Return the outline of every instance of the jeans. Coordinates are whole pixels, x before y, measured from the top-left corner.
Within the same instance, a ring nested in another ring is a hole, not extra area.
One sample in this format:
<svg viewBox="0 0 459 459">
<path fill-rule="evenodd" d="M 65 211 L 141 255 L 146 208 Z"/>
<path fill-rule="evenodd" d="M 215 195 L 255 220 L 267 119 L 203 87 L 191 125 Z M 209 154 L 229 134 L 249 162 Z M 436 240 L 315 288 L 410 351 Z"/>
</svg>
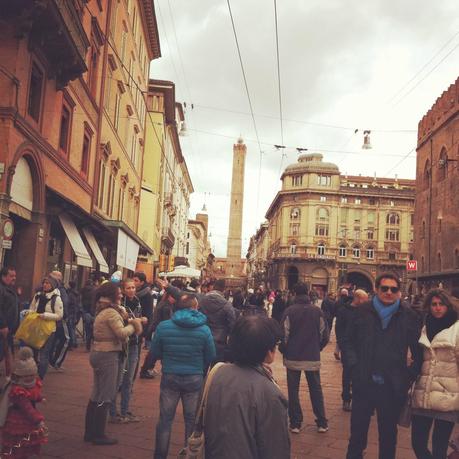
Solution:
<svg viewBox="0 0 459 459">
<path fill-rule="evenodd" d="M 70 341 L 69 342 L 69 346 L 72 348 L 77 348 L 76 327 L 77 324 L 76 317 L 69 317 L 67 320 L 68 329 Z"/>
<path fill-rule="evenodd" d="M 115 378 L 115 383 L 116 389 L 115 394 L 111 401 L 109 408 L 109 415 L 114 418 L 117 414 L 116 407 L 117 409 L 117 398 L 118 394 L 121 390 L 121 386 L 123 382 L 127 369 L 127 355 L 124 351 L 119 353 L 118 354 L 118 370 L 117 374 Z"/>
<path fill-rule="evenodd" d="M 417 458 L 418 459 L 446 459 L 447 455 L 448 445 L 451 434 L 454 427 L 454 423 L 438 419 L 434 419 L 429 417 L 424 416 L 412 415 L 412 427 L 411 434 L 412 446 Z M 428 444 L 432 424 L 433 424 L 432 443 L 432 452 L 429 451 Z"/>
<path fill-rule="evenodd" d="M 125 417 L 129 409 L 129 403 L 131 395 L 135 372 L 138 360 L 138 345 L 129 344 L 128 353 L 121 381 L 120 393 L 121 395 L 120 408 L 120 412 L 121 416 Z M 116 399 L 115 401 L 115 413 L 116 411 Z"/>
<path fill-rule="evenodd" d="M 369 383 L 366 387 L 358 390 L 354 387 L 353 399 L 351 417 L 351 432 L 346 459 L 362 459 L 364 450 L 366 449 L 368 432 L 371 418 L 376 409 L 377 419 L 379 439 L 379 459 L 395 459 L 397 438 L 397 423 L 404 400 L 396 395 L 390 386 L 386 384 L 381 385 L 373 383 Z"/>
<path fill-rule="evenodd" d="M 56 323 L 56 331 L 52 348 L 50 352 L 50 364 L 55 367 L 61 367 L 67 353 L 70 341 L 69 328 L 66 320 L 62 320 Z"/>
<path fill-rule="evenodd" d="M 301 370 L 295 370 L 287 369 L 288 401 L 288 411 L 290 422 L 290 426 L 293 428 L 300 428 L 303 421 L 303 415 L 299 399 L 299 390 L 301 375 Z M 325 413 L 324 400 L 322 391 L 319 371 L 304 371 L 308 385 L 313 412 L 316 417 L 315 421 L 318 427 L 328 427 L 328 422 Z"/>
<path fill-rule="evenodd" d="M 54 339 L 55 333 L 52 333 L 48 338 L 42 348 L 38 350 L 34 350 L 34 357 L 37 363 L 38 369 L 38 373 L 39 377 L 43 380 L 46 374 L 47 373 L 51 350 L 54 343 Z"/>
<path fill-rule="evenodd" d="M 88 351 L 90 350 L 91 342 L 93 338 L 93 329 L 94 317 L 89 313 L 85 312 L 84 314 L 83 312 L 83 323 L 86 348 Z"/>
<path fill-rule="evenodd" d="M 345 363 L 346 360 L 343 352 L 341 352 L 342 372 L 342 394 L 341 394 L 343 402 L 349 402 L 352 400 L 351 387 L 351 374 L 349 366 Z"/>
<path fill-rule="evenodd" d="M 191 375 L 163 374 L 161 379 L 160 390 L 160 415 L 158 423 L 156 427 L 156 442 L 155 446 L 154 459 L 167 459 L 172 424 L 178 403 L 181 398 L 185 425 L 185 442 L 191 434 L 193 432 L 196 412 L 203 383 L 203 375 Z"/>
</svg>

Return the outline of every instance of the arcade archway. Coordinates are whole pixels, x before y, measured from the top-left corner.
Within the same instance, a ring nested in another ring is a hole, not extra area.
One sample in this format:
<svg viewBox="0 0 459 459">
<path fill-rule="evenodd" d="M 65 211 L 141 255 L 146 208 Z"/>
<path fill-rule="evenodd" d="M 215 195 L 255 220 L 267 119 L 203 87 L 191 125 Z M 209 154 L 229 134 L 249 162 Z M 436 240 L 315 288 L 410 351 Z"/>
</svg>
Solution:
<svg viewBox="0 0 459 459">
<path fill-rule="evenodd" d="M 299 273 L 298 268 L 294 266 L 290 266 L 288 269 L 287 273 L 288 289 L 292 290 L 294 285 L 298 283 L 299 279 Z"/>
<path fill-rule="evenodd" d="M 362 289 L 368 292 L 373 292 L 373 283 L 369 276 L 366 275 L 361 272 L 354 271 L 347 273 L 347 282 L 355 286 L 356 289 Z"/>
</svg>

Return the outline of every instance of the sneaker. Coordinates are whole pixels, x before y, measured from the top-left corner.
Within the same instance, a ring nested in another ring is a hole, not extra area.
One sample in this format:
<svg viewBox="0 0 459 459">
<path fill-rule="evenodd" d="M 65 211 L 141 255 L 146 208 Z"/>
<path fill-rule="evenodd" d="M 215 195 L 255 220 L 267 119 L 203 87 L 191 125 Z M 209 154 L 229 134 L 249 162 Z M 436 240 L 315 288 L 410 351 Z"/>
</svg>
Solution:
<svg viewBox="0 0 459 459">
<path fill-rule="evenodd" d="M 298 434 L 300 433 L 301 429 L 302 428 L 296 427 L 290 427 L 289 429 L 291 433 Z"/>
<path fill-rule="evenodd" d="M 125 424 L 129 422 L 128 418 L 120 415 L 115 415 L 117 416 L 110 416 L 108 422 L 114 424 Z"/>
<path fill-rule="evenodd" d="M 124 418 L 130 423 L 136 423 L 141 421 L 140 417 L 134 415 L 133 413 L 129 412 L 128 412 Z"/>
<path fill-rule="evenodd" d="M 327 426 L 318 426 L 317 428 L 317 432 L 320 433 L 326 433 L 329 429 L 329 427 Z"/>
<path fill-rule="evenodd" d="M 61 373 L 65 371 L 65 369 L 61 366 L 62 367 L 54 366 L 54 370 L 57 372 L 60 372 Z"/>
<path fill-rule="evenodd" d="M 140 379 L 153 379 L 156 377 L 153 375 L 148 371 L 141 371 L 140 374 Z"/>
<path fill-rule="evenodd" d="M 344 401 L 343 404 L 343 411 L 348 412 L 350 412 L 352 410 L 351 407 L 351 401 Z"/>
</svg>

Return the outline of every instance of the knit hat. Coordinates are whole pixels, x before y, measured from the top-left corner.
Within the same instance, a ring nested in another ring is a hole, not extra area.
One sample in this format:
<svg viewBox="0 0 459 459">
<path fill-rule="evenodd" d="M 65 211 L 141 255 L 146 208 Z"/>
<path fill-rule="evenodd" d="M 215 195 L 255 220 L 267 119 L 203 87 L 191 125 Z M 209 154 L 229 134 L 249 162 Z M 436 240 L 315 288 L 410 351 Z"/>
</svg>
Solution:
<svg viewBox="0 0 459 459">
<path fill-rule="evenodd" d="M 52 275 L 48 275 L 43 279 L 43 283 L 44 281 L 48 281 L 52 287 L 53 289 L 53 290 L 57 288 L 59 284 L 58 285 L 58 280 L 51 276 Z"/>
<path fill-rule="evenodd" d="M 13 374 L 20 377 L 29 376 L 36 376 L 38 371 L 36 363 L 33 357 L 33 350 L 29 347 L 22 347 L 18 353 L 18 358 L 15 362 Z"/>
</svg>

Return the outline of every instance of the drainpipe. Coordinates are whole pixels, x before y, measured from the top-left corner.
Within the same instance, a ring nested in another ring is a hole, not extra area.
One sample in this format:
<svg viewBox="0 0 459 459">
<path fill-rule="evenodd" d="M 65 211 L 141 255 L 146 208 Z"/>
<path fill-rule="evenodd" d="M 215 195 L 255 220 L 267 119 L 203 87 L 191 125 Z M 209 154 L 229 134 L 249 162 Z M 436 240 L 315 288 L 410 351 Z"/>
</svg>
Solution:
<svg viewBox="0 0 459 459">
<path fill-rule="evenodd" d="M 431 169 L 430 173 L 429 190 L 429 210 L 428 219 L 429 223 L 428 240 L 428 267 L 429 275 L 431 272 L 431 232 L 432 234 L 431 228 L 432 206 L 432 191 L 433 169 L 433 140 L 434 139 L 430 138 L 430 165 Z"/>
</svg>

